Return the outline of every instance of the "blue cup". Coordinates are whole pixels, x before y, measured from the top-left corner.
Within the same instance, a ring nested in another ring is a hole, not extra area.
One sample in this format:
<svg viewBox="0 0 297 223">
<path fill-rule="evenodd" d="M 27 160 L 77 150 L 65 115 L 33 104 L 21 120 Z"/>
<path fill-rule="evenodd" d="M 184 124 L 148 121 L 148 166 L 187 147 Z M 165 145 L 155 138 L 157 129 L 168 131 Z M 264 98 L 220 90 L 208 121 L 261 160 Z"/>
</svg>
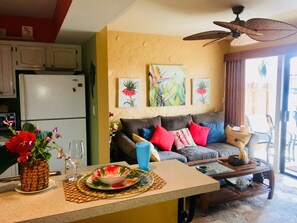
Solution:
<svg viewBox="0 0 297 223">
<path fill-rule="evenodd" d="M 146 171 L 150 171 L 149 165 L 150 157 L 150 143 L 148 142 L 137 142 L 136 145 L 136 155 L 139 168 Z"/>
</svg>

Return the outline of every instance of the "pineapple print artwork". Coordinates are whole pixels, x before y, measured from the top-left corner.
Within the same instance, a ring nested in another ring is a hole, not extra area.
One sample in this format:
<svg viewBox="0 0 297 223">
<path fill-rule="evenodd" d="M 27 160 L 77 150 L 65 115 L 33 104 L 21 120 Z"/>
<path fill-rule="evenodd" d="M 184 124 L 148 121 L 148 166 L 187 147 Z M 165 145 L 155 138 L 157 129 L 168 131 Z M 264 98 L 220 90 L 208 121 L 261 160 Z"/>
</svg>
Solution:
<svg viewBox="0 0 297 223">
<path fill-rule="evenodd" d="M 119 107 L 139 107 L 140 103 L 140 91 L 139 93 L 140 87 L 140 79 L 134 79 L 124 78 L 120 78 L 119 81 Z"/>
<path fill-rule="evenodd" d="M 208 79 L 193 79 L 193 83 L 192 81 L 193 87 L 193 96 L 192 94 L 193 100 L 193 104 L 208 104 L 210 101 L 210 80 Z"/>
</svg>

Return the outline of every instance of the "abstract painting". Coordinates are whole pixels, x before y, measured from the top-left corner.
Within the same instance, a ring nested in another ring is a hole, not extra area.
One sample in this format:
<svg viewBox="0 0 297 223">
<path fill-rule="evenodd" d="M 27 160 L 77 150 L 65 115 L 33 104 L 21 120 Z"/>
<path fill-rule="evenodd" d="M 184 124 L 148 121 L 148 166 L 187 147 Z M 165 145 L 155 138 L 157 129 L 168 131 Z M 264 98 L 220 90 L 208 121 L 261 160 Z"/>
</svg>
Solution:
<svg viewBox="0 0 297 223">
<path fill-rule="evenodd" d="M 210 79 L 192 79 L 192 103 L 193 105 L 202 104 L 209 104 L 210 102 Z"/>
<path fill-rule="evenodd" d="M 153 107 L 170 106 L 174 106 L 185 105 L 186 96 L 185 81 L 185 66 L 179 65 L 150 65 L 148 74 L 149 78 L 149 98 L 150 106 Z"/>
<path fill-rule="evenodd" d="M 140 105 L 140 95 L 141 97 L 140 91 L 141 87 L 141 83 L 140 79 L 126 78 L 119 78 L 119 107 L 139 107 Z"/>
</svg>

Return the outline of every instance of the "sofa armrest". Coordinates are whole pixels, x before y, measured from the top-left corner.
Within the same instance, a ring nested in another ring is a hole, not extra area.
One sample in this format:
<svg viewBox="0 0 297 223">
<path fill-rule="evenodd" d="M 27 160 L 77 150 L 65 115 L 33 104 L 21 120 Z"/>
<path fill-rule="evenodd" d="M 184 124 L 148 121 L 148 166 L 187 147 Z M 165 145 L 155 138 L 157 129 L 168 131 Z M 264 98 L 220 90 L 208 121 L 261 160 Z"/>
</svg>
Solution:
<svg viewBox="0 0 297 223">
<path fill-rule="evenodd" d="M 117 146 L 117 149 L 121 150 L 122 154 L 123 153 L 129 157 L 135 160 L 136 158 L 136 146 L 134 142 L 124 133 L 122 131 L 118 131 L 115 136 L 114 139 Z"/>
<path fill-rule="evenodd" d="M 248 149 L 248 153 L 249 157 L 253 158 L 254 156 L 254 152 L 256 144 L 258 144 L 260 138 L 258 134 L 252 134 L 250 139 L 247 145 L 246 146 Z"/>
</svg>

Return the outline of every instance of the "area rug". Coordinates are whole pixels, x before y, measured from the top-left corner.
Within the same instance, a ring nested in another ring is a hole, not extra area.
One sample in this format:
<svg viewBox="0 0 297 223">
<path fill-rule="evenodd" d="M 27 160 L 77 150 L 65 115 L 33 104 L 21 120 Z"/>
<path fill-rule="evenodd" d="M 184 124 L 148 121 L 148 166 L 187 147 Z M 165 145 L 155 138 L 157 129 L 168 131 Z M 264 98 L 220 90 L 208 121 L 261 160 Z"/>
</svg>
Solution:
<svg viewBox="0 0 297 223">
<path fill-rule="evenodd" d="M 293 179 L 277 173 L 276 178 L 276 186 L 274 196 L 272 200 L 268 200 L 266 194 L 247 199 L 240 201 L 229 202 L 229 203 L 217 205 L 209 208 L 209 212 L 208 216 L 204 217 L 200 216 L 199 207 L 196 208 L 195 216 L 192 222 L 195 223 L 267 223 L 265 222 L 274 223 L 297 223 L 297 179 Z"/>
</svg>

